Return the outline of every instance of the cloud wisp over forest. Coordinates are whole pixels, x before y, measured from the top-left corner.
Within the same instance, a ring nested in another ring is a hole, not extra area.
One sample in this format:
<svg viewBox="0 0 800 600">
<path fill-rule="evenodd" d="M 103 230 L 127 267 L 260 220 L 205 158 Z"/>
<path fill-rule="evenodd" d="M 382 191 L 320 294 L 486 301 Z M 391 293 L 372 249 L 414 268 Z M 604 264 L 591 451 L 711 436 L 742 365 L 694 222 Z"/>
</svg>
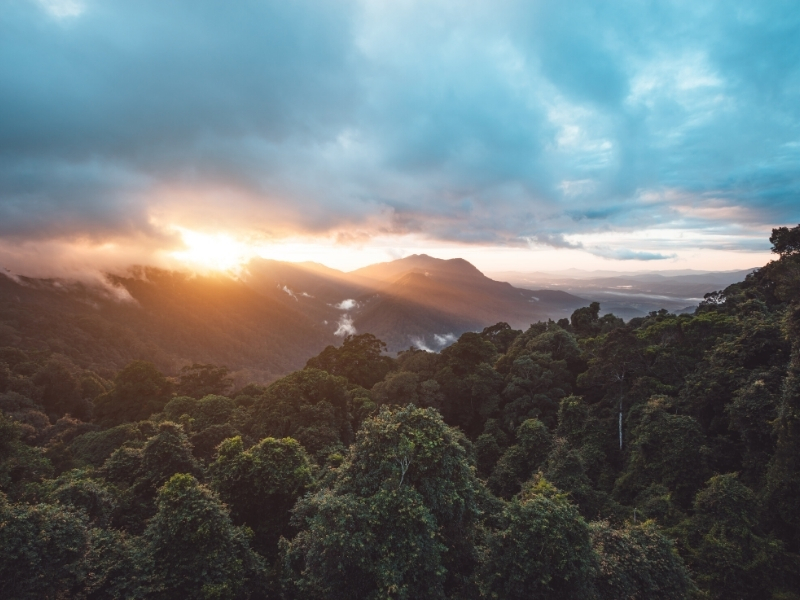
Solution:
<svg viewBox="0 0 800 600">
<path fill-rule="evenodd" d="M 246 1 L 234 3 L 71 0 L 3 0 L 0 21 L 0 260 L 18 269 L 34 263 L 102 259 L 113 263 L 154 261 L 159 253 L 183 248 L 182 230 L 224 234 L 254 246 L 318 240 L 329 247 L 370 248 L 379 239 L 385 261 L 392 253 L 433 244 L 476 249 L 512 248 L 517 258 L 533 252 L 660 268 L 712 265 L 724 253 L 740 258 L 718 264 L 745 267 L 764 263 L 770 226 L 800 222 L 800 10 L 794 2 L 622 2 L 606 5 L 590 2 L 382 2 Z"/>
</svg>

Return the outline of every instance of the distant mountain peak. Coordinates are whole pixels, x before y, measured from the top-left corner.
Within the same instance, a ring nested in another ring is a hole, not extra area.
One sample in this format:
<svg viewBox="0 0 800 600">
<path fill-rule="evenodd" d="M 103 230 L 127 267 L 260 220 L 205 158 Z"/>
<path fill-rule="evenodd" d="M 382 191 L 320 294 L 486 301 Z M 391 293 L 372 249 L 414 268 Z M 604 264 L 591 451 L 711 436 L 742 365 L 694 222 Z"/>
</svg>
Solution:
<svg viewBox="0 0 800 600">
<path fill-rule="evenodd" d="M 430 275 L 451 275 L 481 278 L 485 277 L 482 272 L 469 262 L 462 258 L 444 259 L 437 258 L 424 254 L 413 254 L 397 260 L 374 264 L 351 272 L 352 275 L 383 282 L 393 281 L 412 271 L 426 272 Z"/>
</svg>

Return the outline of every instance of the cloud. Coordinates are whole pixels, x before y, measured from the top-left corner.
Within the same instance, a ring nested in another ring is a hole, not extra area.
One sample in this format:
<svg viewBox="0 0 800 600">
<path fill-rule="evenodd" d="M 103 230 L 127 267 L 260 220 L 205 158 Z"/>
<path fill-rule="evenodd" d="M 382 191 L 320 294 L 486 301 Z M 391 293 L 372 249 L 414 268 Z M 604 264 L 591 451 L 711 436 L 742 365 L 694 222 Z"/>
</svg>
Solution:
<svg viewBox="0 0 800 600">
<path fill-rule="evenodd" d="M 410 339 L 412 346 L 429 353 L 435 353 L 436 351 L 432 349 L 428 346 L 423 338 L 418 336 L 411 336 Z"/>
<path fill-rule="evenodd" d="M 638 251 L 627 249 L 614 249 L 606 247 L 595 247 L 588 250 L 593 254 L 605 258 L 626 261 L 632 260 L 643 261 L 665 260 L 675 258 L 676 254 L 665 254 L 656 252 Z"/>
<path fill-rule="evenodd" d="M 434 339 L 436 344 L 441 347 L 452 344 L 457 340 L 456 336 L 452 333 L 447 333 L 445 334 L 434 334 Z"/>
<path fill-rule="evenodd" d="M 349 335 L 355 335 L 357 332 L 354 326 L 352 317 L 346 314 L 341 316 L 337 322 L 337 328 L 334 333 L 334 335 L 343 337 Z"/>
<path fill-rule="evenodd" d="M 56 19 L 66 19 L 80 16 L 85 11 L 85 4 L 73 0 L 36 0 L 41 7 L 49 14 Z"/>
<path fill-rule="evenodd" d="M 346 299 L 338 303 L 334 307 L 341 310 L 348 311 L 354 308 L 358 307 L 358 302 L 353 299 Z"/>
<path fill-rule="evenodd" d="M 277 286 L 288 295 L 296 301 L 298 301 L 298 299 L 294 292 L 289 288 L 285 285 L 281 286 Z"/>
<path fill-rule="evenodd" d="M 529 243 L 535 245 L 549 246 L 556 248 L 563 248 L 576 249 L 583 248 L 583 244 L 580 242 L 571 242 L 565 239 L 564 234 L 556 234 L 541 233 L 530 236 L 528 239 Z"/>
<path fill-rule="evenodd" d="M 446 0 L 394 3 L 249 0 L 230 6 L 202 0 L 192 2 L 39 0 L 7 3 L 0 18 L 0 54 L 14 59 L 0 62 L 0 114 L 11 115 L 0 128 L 0 240 L 8 244 L 109 243 L 160 248 L 178 245 L 168 226 L 211 226 L 279 238 L 290 233 L 331 235 L 344 244 L 368 245 L 371 236 L 416 234 L 431 239 L 473 244 L 525 247 L 530 244 L 597 253 L 581 237 L 588 234 L 663 229 L 727 233 L 750 249 L 744 230 L 800 222 L 800 10 L 793 2 L 755 4 L 712 2 L 695 7 L 680 2 L 626 3 L 610 10 L 593 2 L 471 2 L 468 7 Z M 671 257 L 674 247 L 641 251 L 608 251 L 611 259 L 656 260 Z"/>
</svg>

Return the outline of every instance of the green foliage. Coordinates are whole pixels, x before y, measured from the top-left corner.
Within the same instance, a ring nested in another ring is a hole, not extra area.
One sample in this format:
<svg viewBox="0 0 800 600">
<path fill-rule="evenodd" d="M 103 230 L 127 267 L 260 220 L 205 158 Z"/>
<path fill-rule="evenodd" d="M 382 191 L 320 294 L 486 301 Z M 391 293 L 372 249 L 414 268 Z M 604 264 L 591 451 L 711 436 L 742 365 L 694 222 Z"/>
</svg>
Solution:
<svg viewBox="0 0 800 600">
<path fill-rule="evenodd" d="M 696 591 L 689 572 L 675 549 L 674 543 L 662 534 L 653 522 L 646 522 L 641 525 L 628 525 L 621 529 L 612 529 L 606 521 L 590 524 L 590 533 L 593 547 L 598 558 L 598 573 L 595 583 L 599 598 L 603 600 L 633 599 L 650 600 L 670 600 L 690 597 Z"/>
<path fill-rule="evenodd" d="M 85 524 L 81 517 L 61 507 L 42 504 L 34 506 L 8 503 L 4 495 L 0 492 L 0 596 L 9 600 L 63 598 L 81 581 L 83 574 L 82 560 L 87 548 L 87 532 Z"/>
<path fill-rule="evenodd" d="M 200 467 L 192 455 L 192 450 L 185 434 L 180 426 L 170 422 L 160 423 L 157 434 L 149 439 L 143 448 L 142 459 L 142 467 L 146 475 L 146 480 L 149 485 L 155 488 L 160 486 L 175 473 L 199 474 Z"/>
<path fill-rule="evenodd" d="M 447 590 L 464 594 L 469 593 L 469 576 L 475 564 L 474 545 L 479 515 L 478 500 L 480 485 L 468 460 L 465 440 L 457 431 L 448 427 L 435 410 L 409 407 L 393 410 L 383 407 L 376 416 L 365 421 L 347 458 L 335 473 L 328 487 L 298 503 L 296 519 L 300 532 L 284 549 L 285 580 L 297 581 L 296 595 L 325 598 L 442 597 Z"/>
<path fill-rule="evenodd" d="M 179 381 L 176 388 L 177 395 L 186 396 L 198 399 L 211 395 L 224 396 L 233 387 L 233 381 L 229 374 L 229 369 L 223 366 L 219 367 L 214 365 L 194 363 L 190 366 L 181 367 Z"/>
<path fill-rule="evenodd" d="M 420 395 L 418 390 L 420 382 L 419 376 L 412 372 L 402 370 L 396 372 L 390 373 L 381 381 L 375 384 L 372 389 L 372 397 L 377 405 L 400 405 L 413 404 L 417 406 L 421 406 Z"/>
<path fill-rule="evenodd" d="M 124 447 L 114 452 L 104 465 L 103 470 L 111 480 L 124 484 L 130 483 L 123 496 L 115 516 L 115 524 L 131 532 L 140 533 L 155 510 L 154 501 L 158 489 L 175 474 L 189 474 L 198 477 L 202 471 L 201 466 L 192 454 L 192 448 L 182 428 L 171 421 L 159 424 L 158 433 L 149 439 L 141 450 Z"/>
<path fill-rule="evenodd" d="M 442 358 L 440 354 L 429 352 L 412 347 L 408 350 L 398 353 L 397 362 L 401 370 L 417 374 L 422 381 L 432 379 L 441 367 Z"/>
<path fill-rule="evenodd" d="M 616 481 L 615 492 L 617 498 L 627 503 L 631 502 L 639 492 L 654 483 L 662 484 L 672 491 L 675 502 L 682 507 L 688 507 L 696 491 L 703 482 L 705 471 L 703 460 L 704 452 L 702 431 L 696 420 L 690 416 L 677 414 L 671 408 L 668 399 L 656 397 L 634 411 L 629 419 L 633 424 L 629 442 L 630 448 L 626 472 Z"/>
<path fill-rule="evenodd" d="M 383 407 L 378 414 L 364 423 L 346 463 L 340 468 L 339 481 L 342 489 L 363 495 L 370 495 L 390 483 L 398 487 L 405 485 L 413 487 L 422 494 L 424 502 L 440 523 L 461 521 L 476 514 L 475 497 L 477 482 L 468 459 L 466 441 L 459 432 L 447 426 L 435 410 L 409 407 L 392 410 Z"/>
<path fill-rule="evenodd" d="M 599 334 L 608 332 L 619 327 L 622 327 L 624 323 L 622 319 L 616 317 L 612 314 L 607 314 L 602 317 L 599 316 L 600 304 L 597 302 L 592 302 L 589 307 L 580 308 L 574 311 L 570 318 L 570 323 L 572 330 L 577 336 L 584 337 L 593 337 Z"/>
<path fill-rule="evenodd" d="M 526 350 L 519 353 L 510 368 L 502 394 L 505 404 L 501 412 L 501 419 L 507 428 L 514 429 L 524 420 L 532 418 L 540 419 L 549 426 L 554 427 L 560 399 L 571 391 L 573 379 L 565 360 L 553 360 L 551 353 L 533 352 Z"/>
<path fill-rule="evenodd" d="M 593 582 L 597 566 L 591 543 L 589 527 L 568 499 L 544 480 L 540 479 L 507 505 L 503 513 L 502 526 L 489 536 L 486 559 L 479 576 L 482 593 L 487 597 L 511 600 L 533 598 L 555 599 L 594 598 Z"/>
<path fill-rule="evenodd" d="M 442 398 L 441 411 L 447 423 L 461 428 L 470 435 L 475 435 L 482 430 L 484 421 L 498 410 L 501 399 L 500 395 L 503 385 L 503 377 L 487 364 L 478 362 L 469 374 L 459 374 L 460 367 L 453 368 L 452 364 L 437 372 L 436 378 Z"/>
<path fill-rule="evenodd" d="M 516 431 L 517 444 L 509 447 L 502 456 L 494 469 L 488 482 L 489 487 L 496 495 L 507 498 L 519 492 L 525 482 L 532 476 L 545 460 L 550 450 L 552 443 L 552 437 L 546 426 L 540 420 L 530 419 L 522 423 Z"/>
<path fill-rule="evenodd" d="M 373 600 L 385 599 L 444 598 L 445 571 L 441 559 L 446 549 L 437 533 L 436 520 L 425 505 L 421 494 L 409 485 L 398 488 L 381 489 L 366 498 L 352 493 L 336 493 L 328 489 L 300 502 L 297 513 L 300 532 L 291 543 L 286 543 L 284 549 L 284 587 L 289 598 Z"/>
<path fill-rule="evenodd" d="M 227 439 L 240 435 L 240 432 L 234 426 L 229 423 L 222 423 L 208 426 L 201 431 L 192 434 L 189 439 L 193 449 L 194 456 L 206 463 L 212 460 L 220 443 Z"/>
<path fill-rule="evenodd" d="M 800 255 L 800 225 L 792 228 L 782 227 L 773 229 L 769 240 L 773 246 L 771 251 L 778 254 L 782 257 L 790 257 Z"/>
<path fill-rule="evenodd" d="M 491 342 L 495 347 L 498 353 L 505 354 L 508 350 L 513 342 L 523 331 L 513 329 L 504 321 L 492 326 L 484 328 L 480 335 L 485 339 Z"/>
<path fill-rule="evenodd" d="M 352 441 L 352 427 L 349 420 L 347 383 L 345 379 L 318 369 L 308 368 L 280 379 L 271 385 L 263 396 L 255 402 L 248 429 L 254 438 L 273 437 L 277 438 L 290 437 L 298 440 L 311 455 L 321 458 L 327 454 L 327 449 L 341 443 L 348 444 Z"/>
<path fill-rule="evenodd" d="M 80 466 L 101 466 L 113 452 L 127 442 L 136 441 L 144 442 L 147 438 L 155 434 L 155 426 L 151 423 L 146 421 L 138 423 L 127 423 L 99 431 L 90 431 L 74 438 L 69 445 L 69 449 L 76 463 Z"/>
<path fill-rule="evenodd" d="M 335 375 L 344 377 L 353 384 L 369 389 L 376 383 L 382 380 L 393 367 L 392 359 L 382 354 L 387 345 L 370 333 L 353 336 L 347 335 L 341 347 L 328 346 L 317 356 L 307 361 L 306 368 L 320 369 Z"/>
<path fill-rule="evenodd" d="M 145 575 L 142 571 L 141 561 L 137 561 L 137 538 L 131 538 L 124 533 L 114 529 L 93 528 L 88 531 L 88 549 L 84 559 L 83 579 L 80 592 L 76 597 L 91 600 L 116 600 L 120 598 L 141 598 L 145 593 L 143 586 Z"/>
<path fill-rule="evenodd" d="M 251 448 L 244 450 L 241 436 L 225 440 L 219 447 L 217 460 L 209 467 L 211 486 L 230 509 L 234 523 L 250 527 L 255 532 L 254 545 L 263 555 L 274 556 L 277 551 L 277 543 L 280 536 L 291 537 L 292 531 L 289 526 L 290 512 L 295 503 L 313 484 L 313 474 L 310 459 L 298 442 L 290 438 L 281 439 L 267 438 Z"/>
<path fill-rule="evenodd" d="M 10 370 L 7 364 L 0 360 L 0 393 L 7 390 L 11 380 L 12 375 Z"/>
<path fill-rule="evenodd" d="M 52 475 L 53 471 L 52 465 L 41 448 L 28 446 L 20 440 L 20 428 L 0 413 L 0 493 L 4 492 L 15 499 L 23 494 L 28 483 L 39 482 Z"/>
<path fill-rule="evenodd" d="M 573 312 L 570 318 L 570 323 L 573 330 L 577 335 L 584 336 L 588 336 L 592 337 L 600 332 L 601 328 L 599 322 L 599 316 L 600 304 L 597 302 L 592 302 L 589 307 L 585 307 L 577 309 Z"/>
<path fill-rule="evenodd" d="M 487 337 L 476 333 L 468 332 L 461 335 L 457 342 L 442 350 L 441 358 L 445 366 L 449 367 L 458 376 L 467 375 L 481 363 L 493 364 L 498 352 L 494 344 Z"/>
<path fill-rule="evenodd" d="M 40 401 L 48 415 L 54 420 L 66 413 L 81 419 L 88 419 L 91 413 L 92 407 L 90 403 L 83 400 L 80 380 L 74 376 L 64 364 L 51 360 L 37 370 L 32 379 L 33 383 L 40 388 Z"/>
<path fill-rule="evenodd" d="M 250 549 L 247 530 L 234 526 L 227 511 L 215 495 L 189 474 L 175 474 L 158 492 L 156 513 L 146 526 L 138 559 L 146 576 L 146 597 L 156 599 L 188 598 L 219 599 L 234 599 L 255 597 L 264 585 L 265 571 L 262 559 Z"/>
<path fill-rule="evenodd" d="M 51 501 L 74 510 L 83 512 L 93 525 L 103 527 L 108 525 L 112 514 L 116 506 L 116 498 L 101 479 L 95 478 L 83 471 L 77 470 L 62 475 L 52 483 L 52 489 L 48 494 Z"/>
<path fill-rule="evenodd" d="M 213 425 L 221 425 L 229 422 L 236 407 L 235 402 L 227 397 L 218 395 L 208 395 L 198 399 L 186 396 L 179 396 L 169 401 L 164 408 L 164 414 L 168 420 L 184 423 L 185 418 L 189 418 L 186 423 L 191 431 L 200 432 Z"/>
<path fill-rule="evenodd" d="M 171 396 L 171 384 L 156 368 L 152 363 L 141 361 L 134 361 L 121 370 L 116 376 L 113 389 L 95 399 L 95 417 L 102 425 L 111 426 L 127 422 L 147 419 L 152 414 L 162 411 Z"/>
<path fill-rule="evenodd" d="M 694 504 L 694 514 L 678 528 L 686 545 L 689 565 L 695 573 L 699 585 L 708 592 L 710 598 L 718 599 L 729 598 L 755 599 L 765 597 L 767 590 L 775 592 L 789 589 L 797 583 L 796 571 L 788 567 L 781 543 L 757 534 L 758 503 L 752 491 L 739 482 L 736 474 L 713 476 L 697 495 Z"/>
<path fill-rule="evenodd" d="M 503 452 L 495 437 L 489 434 L 481 434 L 474 443 L 477 471 L 480 476 L 485 479 L 492 473 L 498 460 L 501 456 Z"/>
<path fill-rule="evenodd" d="M 143 452 L 141 448 L 122 446 L 114 451 L 110 457 L 104 463 L 99 471 L 106 480 L 116 485 L 126 487 L 131 486 L 141 473 Z"/>
</svg>

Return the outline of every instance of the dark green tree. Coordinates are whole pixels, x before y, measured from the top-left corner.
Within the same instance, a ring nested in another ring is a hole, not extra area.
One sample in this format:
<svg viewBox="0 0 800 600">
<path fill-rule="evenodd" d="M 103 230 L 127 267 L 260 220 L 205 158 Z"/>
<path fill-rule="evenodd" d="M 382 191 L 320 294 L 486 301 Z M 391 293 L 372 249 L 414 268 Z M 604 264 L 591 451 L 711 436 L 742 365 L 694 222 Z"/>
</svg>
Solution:
<svg viewBox="0 0 800 600">
<path fill-rule="evenodd" d="M 217 460 L 209 467 L 211 486 L 230 509 L 234 523 L 249 526 L 255 533 L 254 546 L 260 553 L 273 559 L 277 552 L 277 542 L 281 535 L 290 538 L 293 532 L 289 526 L 290 512 L 295 503 L 313 484 L 312 463 L 301 445 L 291 438 L 280 439 L 267 438 L 251 448 L 245 450 L 240 436 L 225 440 L 219 447 Z"/>
<path fill-rule="evenodd" d="M 360 600 L 431 598 L 445 598 L 444 588 L 446 571 L 442 563 L 446 548 L 437 530 L 436 520 L 425 505 L 421 494 L 411 486 L 381 489 L 367 497 L 325 490 L 299 504 L 296 517 L 303 520 L 300 532 L 291 543 L 284 544 L 284 591 L 289 598 Z"/>
<path fill-rule="evenodd" d="M 185 423 L 191 432 L 199 432 L 211 426 L 229 423 L 236 406 L 234 401 L 224 396 L 216 395 L 208 395 L 198 399 L 187 396 L 181 396 L 171 399 L 164 408 L 164 413 L 167 418 L 175 422 Z"/>
<path fill-rule="evenodd" d="M 800 224 L 796 227 L 791 228 L 785 227 L 774 228 L 769 239 L 773 246 L 771 251 L 778 254 L 782 257 L 791 257 L 800 255 Z"/>
<path fill-rule="evenodd" d="M 122 423 L 147 419 L 151 414 L 162 411 L 171 396 L 171 384 L 156 368 L 154 364 L 144 361 L 133 361 L 118 373 L 114 381 L 113 389 L 97 398 L 94 406 L 95 420 L 106 426 L 114 426 Z"/>
<path fill-rule="evenodd" d="M 82 398 L 80 381 L 65 365 L 51 359 L 34 374 L 33 381 L 41 390 L 40 400 L 48 416 L 54 421 L 66 413 L 70 413 L 74 417 L 87 421 L 91 416 L 92 408 L 91 404 Z"/>
<path fill-rule="evenodd" d="M 480 586 L 484 596 L 509 600 L 534 598 L 553 599 L 595 598 L 594 579 L 597 567 L 591 543 L 589 526 L 566 497 L 541 478 L 527 488 L 507 505 L 502 516 L 502 524 L 489 538 L 486 558 L 479 575 Z"/>
<path fill-rule="evenodd" d="M 5 495 L 0 492 L 0 597 L 10 600 L 23 600 L 53 599 L 66 597 L 77 587 L 83 576 L 83 558 L 87 550 L 87 531 L 85 523 L 81 516 L 62 507 L 43 504 L 32 506 L 8 503 Z"/>
<path fill-rule="evenodd" d="M 115 524 L 133 533 L 140 533 L 155 510 L 154 500 L 158 489 L 175 474 L 188 474 L 199 477 L 203 469 L 193 455 L 191 446 L 182 428 L 177 424 L 170 422 L 160 423 L 158 433 L 147 441 L 141 452 L 134 448 L 123 448 L 115 452 L 102 468 L 113 479 L 125 481 L 133 476 L 137 477 L 126 491 L 115 514 Z"/>
<path fill-rule="evenodd" d="M 49 500 L 73 511 L 82 511 L 94 526 L 106 527 L 116 506 L 116 500 L 115 495 L 101 479 L 92 477 L 90 473 L 80 470 L 76 470 L 64 474 L 52 482 L 53 489 L 48 494 Z"/>
<path fill-rule="evenodd" d="M 176 389 L 177 394 L 181 396 L 187 396 L 198 399 L 211 395 L 225 396 L 233 386 L 233 380 L 229 375 L 230 371 L 227 367 L 195 363 L 190 366 L 185 366 L 181 368 L 179 379 Z"/>
<path fill-rule="evenodd" d="M 512 329 L 508 323 L 500 322 L 492 326 L 484 328 L 480 335 L 485 339 L 491 342 L 495 347 L 498 353 L 505 354 L 508 350 L 513 342 L 523 331 Z"/>
<path fill-rule="evenodd" d="M 670 411 L 670 399 L 656 396 L 643 406 L 636 407 L 630 418 L 633 423 L 627 466 L 615 484 L 615 497 L 625 503 L 632 503 L 637 495 L 654 483 L 663 485 L 672 492 L 673 501 L 680 507 L 688 509 L 694 496 L 706 476 L 704 438 L 698 422 L 688 415 L 675 414 L 674 408 Z"/>
<path fill-rule="evenodd" d="M 502 456 L 496 466 L 488 482 L 489 487 L 496 495 L 508 498 L 519 492 L 525 482 L 535 473 L 545 460 L 550 450 L 552 443 L 552 437 L 546 426 L 540 420 L 530 419 L 522 423 L 516 431 L 517 444 L 509 447 Z"/>
<path fill-rule="evenodd" d="M 149 521 L 143 536 L 139 559 L 146 577 L 146 597 L 156 599 L 190 598 L 241 599 L 261 596 L 265 583 L 265 569 L 262 559 L 250 549 L 247 531 L 232 524 L 227 511 L 216 495 L 188 474 L 176 474 L 158 491 L 156 515 Z"/>
<path fill-rule="evenodd" d="M 740 598 L 746 600 L 778 596 L 774 594 L 796 588 L 798 580 L 794 562 L 784 554 L 783 545 L 778 541 L 758 535 L 758 502 L 753 492 L 739 481 L 736 474 L 713 476 L 695 498 L 693 516 L 677 528 L 687 549 L 687 559 L 699 585 L 714 599 Z"/>
<path fill-rule="evenodd" d="M 464 597 L 471 593 L 470 578 L 477 559 L 474 548 L 480 513 L 479 505 L 480 485 L 468 460 L 465 439 L 455 430 L 448 427 L 436 411 L 409 406 L 403 409 L 382 408 L 376 416 L 365 421 L 348 456 L 327 487 L 314 496 L 301 500 L 297 509 L 298 536 L 284 549 L 285 580 L 296 580 L 298 596 L 318 598 L 437 598 L 447 594 Z"/>
<path fill-rule="evenodd" d="M 468 332 L 461 335 L 457 342 L 445 348 L 441 353 L 441 358 L 443 365 L 449 367 L 458 376 L 466 376 L 482 363 L 493 364 L 498 354 L 496 347 L 490 340 L 478 333 Z"/>
<path fill-rule="evenodd" d="M 394 366 L 394 361 L 389 357 L 382 354 L 387 345 L 370 333 L 358 335 L 349 335 L 345 338 L 341 347 L 328 346 L 317 356 L 310 359 L 306 364 L 306 368 L 320 369 L 335 375 L 344 377 L 352 383 L 368 389 L 383 378 Z"/>
<path fill-rule="evenodd" d="M 597 302 L 592 302 L 589 307 L 585 307 L 577 309 L 573 312 L 570 318 L 570 325 L 577 336 L 592 337 L 600 333 L 601 329 L 599 321 L 599 316 L 600 304 Z"/>
<path fill-rule="evenodd" d="M 791 355 L 787 374 L 784 379 L 775 422 L 776 444 L 775 451 L 770 460 L 764 493 L 767 505 L 771 529 L 785 542 L 791 551 L 800 553 L 800 257 L 796 250 L 800 226 L 786 231 L 773 230 L 774 250 L 782 255 L 777 263 L 770 263 L 779 274 L 776 285 L 776 296 L 788 305 L 786 310 L 785 325 L 787 336 L 791 341 Z"/>
<path fill-rule="evenodd" d="M 254 404 L 251 417 L 246 429 L 255 440 L 267 437 L 281 438 L 290 437 L 297 439 L 312 456 L 321 460 L 334 448 L 352 443 L 352 426 L 350 421 L 348 388 L 347 380 L 318 369 L 306 368 L 274 382 Z"/>
<path fill-rule="evenodd" d="M 598 571 L 595 583 L 599 598 L 603 600 L 633 599 L 642 600 L 668 600 L 690 598 L 696 589 L 688 571 L 672 542 L 660 532 L 653 522 L 646 522 L 640 525 L 627 525 L 621 529 L 614 529 L 605 521 L 590 524 L 590 534 L 598 562 Z"/>
</svg>

